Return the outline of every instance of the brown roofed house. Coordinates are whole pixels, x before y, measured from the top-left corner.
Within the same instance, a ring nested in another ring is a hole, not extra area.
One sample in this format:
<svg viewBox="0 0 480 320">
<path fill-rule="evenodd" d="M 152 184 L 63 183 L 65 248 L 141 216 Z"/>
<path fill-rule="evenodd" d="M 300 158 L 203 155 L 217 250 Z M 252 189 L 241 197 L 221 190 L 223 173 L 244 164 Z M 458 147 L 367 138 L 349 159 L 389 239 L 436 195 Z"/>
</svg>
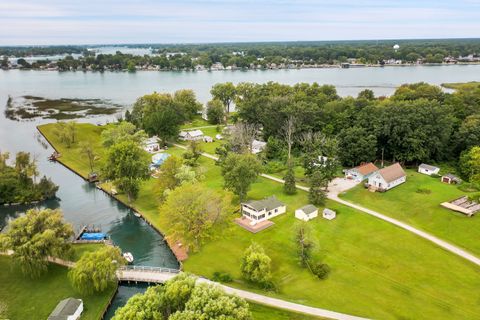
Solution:
<svg viewBox="0 0 480 320">
<path fill-rule="evenodd" d="M 377 171 L 379 170 L 378 167 L 373 164 L 374 163 L 369 162 L 356 167 L 345 171 L 345 177 L 348 179 L 352 179 L 356 181 L 360 182 L 367 179 L 373 174 Z"/>
<path fill-rule="evenodd" d="M 374 174 L 369 177 L 368 181 L 368 185 L 376 189 L 385 191 L 397 186 L 405 182 L 406 180 L 406 173 L 398 162 L 392 165 L 379 170 Z"/>
</svg>

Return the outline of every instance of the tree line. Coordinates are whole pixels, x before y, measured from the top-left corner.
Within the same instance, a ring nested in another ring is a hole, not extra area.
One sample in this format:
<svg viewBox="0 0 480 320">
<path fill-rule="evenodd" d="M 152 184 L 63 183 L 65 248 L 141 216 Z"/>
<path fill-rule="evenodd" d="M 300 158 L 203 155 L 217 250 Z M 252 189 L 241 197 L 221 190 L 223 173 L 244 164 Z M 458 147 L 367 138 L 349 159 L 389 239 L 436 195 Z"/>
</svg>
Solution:
<svg viewBox="0 0 480 320">
<path fill-rule="evenodd" d="M 442 63 L 446 57 L 457 57 L 480 53 L 480 41 L 476 39 L 446 39 L 442 40 L 402 40 L 356 41 L 294 42 L 265 43 L 219 44 L 152 45 L 155 54 L 141 56 L 126 54 L 118 51 L 114 54 L 96 54 L 81 47 L 11 48 L 0 48 L 0 54 L 6 56 L 16 53 L 21 57 L 31 53 L 84 53 L 78 60 L 69 55 L 56 63 L 60 70 L 124 70 L 135 71 L 137 67 L 146 66 L 155 66 L 162 70 L 191 70 L 200 65 L 208 69 L 214 64 L 221 63 L 224 67 L 233 66 L 242 69 L 248 69 L 253 65 L 257 68 L 266 68 L 272 65 L 290 64 L 297 65 L 331 65 L 346 62 L 350 59 L 354 59 L 359 63 L 376 64 L 393 59 L 409 63 L 420 61 L 427 63 Z M 18 63 L 25 68 L 37 68 L 51 62 L 46 60 L 38 61 L 32 66 L 23 59 L 19 59 Z M 397 50 L 392 49 L 395 44 L 400 45 Z"/>
</svg>

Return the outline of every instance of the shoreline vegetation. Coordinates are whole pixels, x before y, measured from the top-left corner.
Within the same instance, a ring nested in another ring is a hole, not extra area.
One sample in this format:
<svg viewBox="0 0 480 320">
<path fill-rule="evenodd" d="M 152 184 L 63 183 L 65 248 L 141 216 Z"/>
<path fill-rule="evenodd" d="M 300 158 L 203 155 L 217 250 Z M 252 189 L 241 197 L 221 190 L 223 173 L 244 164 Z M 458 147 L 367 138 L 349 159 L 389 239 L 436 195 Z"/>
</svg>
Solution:
<svg viewBox="0 0 480 320">
<path fill-rule="evenodd" d="M 93 116 L 106 115 L 112 115 L 120 112 L 123 107 L 110 101 L 101 99 L 72 99 L 68 98 L 54 99 L 50 99 L 42 97 L 27 95 L 15 97 L 9 96 L 6 104 L 5 115 L 9 120 L 27 120 L 37 118 L 61 120 L 66 120 L 82 118 Z"/>
<path fill-rule="evenodd" d="M 0 56 L 4 56 L 0 63 L 2 69 L 15 69 L 13 68 L 70 71 L 78 70 L 89 71 L 104 71 L 108 70 L 121 71 L 160 70 L 164 71 L 183 70 L 255 70 L 278 69 L 349 67 L 416 65 L 479 63 L 480 39 L 452 39 L 430 40 L 405 40 L 296 42 L 246 43 L 175 44 L 168 45 L 148 44 L 110 46 L 110 52 L 115 48 L 119 49 L 113 54 L 103 52 L 101 46 L 54 46 L 41 48 L 33 47 L 0 47 Z M 141 49 L 143 55 L 128 53 L 133 49 Z M 56 57 L 49 59 L 48 54 Z"/>
<path fill-rule="evenodd" d="M 258 199 L 274 193 L 289 205 L 287 214 L 274 219 L 275 227 L 254 235 L 235 226 L 229 235 L 222 239 L 209 242 L 198 252 L 193 253 L 184 263 L 184 270 L 209 278 L 217 271 L 230 273 L 235 280 L 228 285 L 291 301 L 347 313 L 376 318 L 414 317 L 420 313 L 426 318 L 478 317 L 480 312 L 468 293 L 480 284 L 476 279 L 478 271 L 471 264 L 401 230 L 328 200 L 326 205 L 340 213 L 335 221 L 327 222 L 320 220 L 313 222 L 315 236 L 322 248 L 322 255 L 332 268 L 332 273 L 326 281 L 319 282 L 310 274 L 299 267 L 294 256 L 290 255 L 293 249 L 290 241 L 291 227 L 295 220 L 292 214 L 294 209 L 307 203 L 306 193 L 300 192 L 292 196 L 283 196 L 280 184 L 259 177 L 248 197 Z M 277 292 L 266 292 L 241 280 L 238 268 L 241 253 L 253 239 L 261 243 L 274 262 L 273 277 L 278 286 Z M 155 192 L 156 181 L 151 179 L 143 183 L 138 197 L 132 204 L 149 222 L 160 230 L 166 230 L 166 217 L 158 213 L 158 196 Z M 58 160 L 68 167 L 74 167 L 76 172 L 85 178 L 89 171 L 87 160 L 79 156 L 79 149 L 65 149 L 52 134 L 55 124 L 46 124 L 38 128 L 47 139 L 63 156 Z M 199 164 L 206 168 L 204 185 L 214 189 L 221 188 L 220 168 L 210 159 L 200 157 Z M 87 124 L 78 124 L 79 136 L 98 143 L 99 157 L 103 157 L 103 148 L 100 143 L 100 133 L 105 128 Z M 181 155 L 185 151 L 172 146 L 168 151 L 171 155 Z M 127 201 L 125 194 L 119 194 L 114 197 Z M 221 262 L 214 258 L 222 255 Z M 345 304 L 345 299 L 351 303 Z M 456 301 L 454 306 L 450 301 Z"/>
</svg>

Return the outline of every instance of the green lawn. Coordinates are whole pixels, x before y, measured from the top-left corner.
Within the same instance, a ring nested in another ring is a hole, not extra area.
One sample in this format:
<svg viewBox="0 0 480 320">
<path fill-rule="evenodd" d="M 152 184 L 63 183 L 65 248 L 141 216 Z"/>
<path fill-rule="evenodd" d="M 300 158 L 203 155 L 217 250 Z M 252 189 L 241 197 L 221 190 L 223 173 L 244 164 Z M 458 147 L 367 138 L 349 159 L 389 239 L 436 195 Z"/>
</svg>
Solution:
<svg viewBox="0 0 480 320">
<path fill-rule="evenodd" d="M 441 207 L 440 203 L 452 200 L 467 194 L 459 190 L 457 186 L 441 183 L 439 178 L 433 178 L 407 169 L 407 182 L 384 193 L 372 193 L 359 186 L 349 191 L 340 197 L 346 200 L 356 203 L 400 220 L 431 233 L 458 246 L 462 247 L 475 254 L 480 256 L 480 216 L 475 216 L 470 218 L 462 214 Z M 418 189 L 427 189 L 432 193 L 420 193 Z"/>
<path fill-rule="evenodd" d="M 55 133 L 55 123 L 48 124 L 39 126 L 38 128 L 54 146 L 57 151 L 61 153 L 59 161 L 67 165 L 72 168 L 84 177 L 87 177 L 90 171 L 90 168 L 88 160 L 85 155 L 80 152 L 81 148 L 79 143 L 75 143 L 70 149 L 60 142 Z M 91 124 L 79 123 L 77 125 L 77 141 L 86 141 L 91 143 L 94 148 L 98 161 L 104 156 L 104 149 L 101 143 L 100 137 L 101 131 L 103 131 L 105 127 L 96 126 Z M 94 168 L 94 170 L 98 170 L 100 168 Z"/>
<path fill-rule="evenodd" d="M 184 270 L 210 278 L 215 271 L 229 272 L 235 280 L 230 285 L 295 302 L 371 318 L 392 319 L 467 319 L 480 318 L 480 298 L 477 292 L 480 284 L 479 268 L 412 234 L 387 223 L 334 202 L 328 201 L 326 205 L 339 213 L 335 220 L 329 221 L 319 218 L 310 222 L 317 249 L 315 257 L 328 263 L 332 270 L 328 280 L 318 281 L 306 270 L 298 266 L 293 240 L 295 219 L 293 215 L 294 210 L 308 202 L 306 193 L 300 192 L 294 196 L 283 195 L 281 184 L 261 178 L 252 187 L 249 198 L 257 199 L 274 194 L 288 205 L 288 213 L 273 219 L 275 226 L 254 235 L 235 225 L 221 236 L 205 245 L 200 252 L 191 254 L 189 259 L 184 262 Z M 272 259 L 273 279 L 278 288 L 276 293 L 266 293 L 244 282 L 241 277 L 239 267 L 242 254 L 252 241 L 260 243 Z M 159 213 L 155 186 L 158 180 L 152 179 L 143 184 L 139 197 L 133 205 L 152 223 L 165 232 L 167 217 Z M 212 160 L 202 157 L 199 164 L 207 169 L 204 184 L 213 189 L 221 189 L 223 182 L 219 169 Z M 169 152 L 179 154 L 183 151 L 172 147 Z M 97 136 L 92 127 L 91 137 Z"/>
<path fill-rule="evenodd" d="M 15 320 L 25 319 L 34 320 L 45 320 L 53 310 L 60 300 L 70 297 L 79 298 L 83 300 L 84 304 L 84 311 L 82 315 L 82 320 L 98 320 L 101 316 L 116 288 L 111 288 L 103 293 L 89 296 L 83 296 L 75 292 L 68 281 L 66 268 L 51 264 L 48 273 L 38 279 L 33 280 L 20 273 L 19 269 L 14 267 L 10 257 L 0 256 L 0 297 L 0 301 L 6 305 L 7 310 L 5 318 Z"/>
<path fill-rule="evenodd" d="M 258 304 L 254 304 L 250 303 L 250 310 L 254 319 L 259 320 L 312 320 L 316 319 L 317 320 L 321 318 L 295 313 L 289 312 L 284 310 L 278 309 L 273 308 Z"/>
<path fill-rule="evenodd" d="M 76 244 L 72 245 L 72 246 L 74 253 L 72 259 L 74 261 L 78 261 L 84 253 L 88 252 L 92 252 L 97 250 L 103 247 L 105 245 L 103 244 L 95 244 L 91 243 L 93 244 Z"/>
</svg>

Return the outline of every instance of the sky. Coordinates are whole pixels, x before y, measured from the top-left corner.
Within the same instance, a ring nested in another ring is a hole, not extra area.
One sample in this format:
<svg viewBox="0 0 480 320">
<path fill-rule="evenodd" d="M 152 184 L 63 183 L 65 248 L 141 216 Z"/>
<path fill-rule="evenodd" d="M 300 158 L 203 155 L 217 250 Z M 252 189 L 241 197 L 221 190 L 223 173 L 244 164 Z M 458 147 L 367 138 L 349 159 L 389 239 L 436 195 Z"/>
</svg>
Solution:
<svg viewBox="0 0 480 320">
<path fill-rule="evenodd" d="M 316 0 L 278 1 L 268 0 L 114 0 L 41 0 L 0 0 L 0 46 L 11 45 L 100 44 L 145 43 L 190 43 L 223 42 L 288 41 L 387 39 L 462 38 L 480 38 L 480 0 L 375 1 L 371 0 L 340 0 L 332 1 Z"/>
</svg>

